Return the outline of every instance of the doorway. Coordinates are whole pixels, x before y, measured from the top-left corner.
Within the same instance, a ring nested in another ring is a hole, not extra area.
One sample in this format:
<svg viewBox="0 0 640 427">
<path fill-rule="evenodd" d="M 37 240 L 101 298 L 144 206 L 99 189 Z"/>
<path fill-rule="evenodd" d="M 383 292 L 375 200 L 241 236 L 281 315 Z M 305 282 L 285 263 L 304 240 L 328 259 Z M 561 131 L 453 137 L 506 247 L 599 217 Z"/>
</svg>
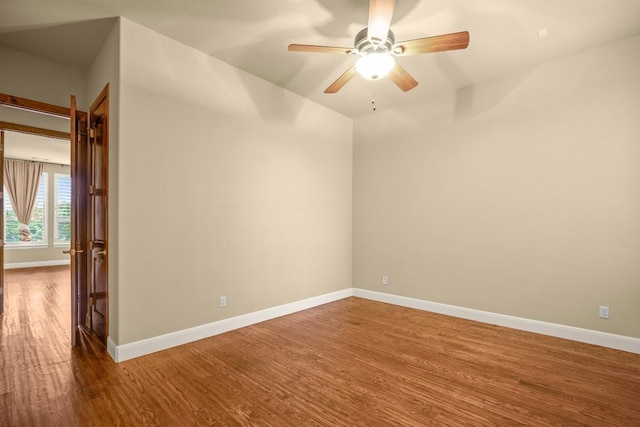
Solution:
<svg viewBox="0 0 640 427">
<path fill-rule="evenodd" d="M 4 272 L 3 295 L 3 305 L 8 309 L 4 315 L 4 324 L 9 323 L 27 343 L 16 337 L 3 336 L 14 345 L 26 347 L 28 342 L 38 337 L 45 337 L 50 346 L 59 341 L 64 344 L 70 342 L 69 320 L 71 315 L 70 304 L 71 289 L 69 263 L 69 256 L 61 252 L 69 248 L 71 183 L 69 138 L 59 139 L 4 130 L 4 155 L 8 172 L 4 177 L 4 206 L 2 211 L 4 238 L 4 260 L 1 266 Z M 22 231 L 25 199 L 16 201 L 26 190 L 36 191 L 31 216 L 27 223 L 28 235 Z M 18 185 L 19 172 L 39 171 L 39 180 L 30 182 L 33 188 L 25 189 Z M 68 125 L 68 120 L 60 120 L 64 124 Z"/>
<path fill-rule="evenodd" d="M 71 188 L 69 236 L 67 255 L 70 259 L 71 305 L 70 316 L 71 344 L 76 345 L 81 330 L 97 336 L 105 345 L 108 335 L 108 281 L 107 272 L 108 240 L 107 236 L 108 176 L 108 115 L 109 85 L 107 85 L 86 114 L 76 109 L 75 97 L 71 96 L 70 107 L 62 107 L 0 93 L 0 104 L 23 111 L 66 119 L 71 132 L 64 132 L 21 124 L 0 121 L 0 130 L 59 138 L 69 140 Z M 0 260 L 3 267 L 0 271 L 0 313 L 4 305 L 3 297 L 4 249 L 4 226 L 0 221 Z M 2 157 L 4 141 L 0 141 L 0 161 L 4 165 Z M 6 200 L 4 192 L 0 198 L 0 208 Z"/>
</svg>

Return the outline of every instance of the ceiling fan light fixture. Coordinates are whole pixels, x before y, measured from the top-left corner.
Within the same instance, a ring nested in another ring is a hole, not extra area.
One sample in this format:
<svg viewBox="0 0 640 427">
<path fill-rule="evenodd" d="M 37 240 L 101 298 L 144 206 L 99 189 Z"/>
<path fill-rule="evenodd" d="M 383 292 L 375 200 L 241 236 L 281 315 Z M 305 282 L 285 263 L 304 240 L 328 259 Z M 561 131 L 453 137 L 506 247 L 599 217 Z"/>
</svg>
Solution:
<svg viewBox="0 0 640 427">
<path fill-rule="evenodd" d="M 358 59 L 355 65 L 357 72 L 366 79 L 371 80 L 377 80 L 383 78 L 388 75 L 395 65 L 395 61 L 391 54 L 374 52 L 365 55 Z"/>
<path fill-rule="evenodd" d="M 469 43 L 469 31 L 463 31 L 454 33 L 408 40 L 396 44 L 394 33 L 389 29 L 395 6 L 395 0 L 369 0 L 369 14 L 368 27 L 361 30 L 357 33 L 354 39 L 353 49 L 333 46 L 290 44 L 287 50 L 301 52 L 318 52 L 355 55 L 360 56 L 355 65 L 351 66 L 336 80 L 325 89 L 324 93 L 332 94 L 337 92 L 357 74 L 362 75 L 365 79 L 378 80 L 388 75 L 397 87 L 406 92 L 416 87 L 418 83 L 400 64 L 395 62 L 394 56 L 402 57 L 416 54 L 442 52 L 467 48 Z"/>
</svg>

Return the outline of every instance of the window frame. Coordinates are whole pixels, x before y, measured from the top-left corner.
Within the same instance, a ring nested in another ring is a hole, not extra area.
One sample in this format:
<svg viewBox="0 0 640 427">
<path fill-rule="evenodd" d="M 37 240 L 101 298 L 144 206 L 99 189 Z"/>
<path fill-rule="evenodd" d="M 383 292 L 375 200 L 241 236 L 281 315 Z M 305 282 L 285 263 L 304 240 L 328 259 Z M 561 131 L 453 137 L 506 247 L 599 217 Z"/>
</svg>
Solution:
<svg viewBox="0 0 640 427">
<path fill-rule="evenodd" d="M 7 209 L 9 205 L 13 213 L 13 209 L 8 192 L 6 188 L 2 188 L 4 201 L 2 214 L 4 219 L 4 247 L 12 249 L 17 248 L 26 248 L 30 249 L 37 248 L 45 248 L 49 246 L 49 226 L 48 222 L 49 196 L 49 172 L 43 172 L 40 179 L 39 186 L 39 191 L 43 190 L 42 200 L 43 204 L 43 240 L 25 242 L 23 241 L 7 241 Z"/>
<path fill-rule="evenodd" d="M 54 247 L 66 247 L 70 245 L 71 239 L 71 235 L 69 232 L 69 240 L 58 240 L 59 221 L 58 223 L 59 215 L 59 207 L 58 192 L 59 194 L 58 178 L 64 177 L 69 179 L 69 191 L 68 195 L 69 211 L 69 226 L 71 226 L 71 195 L 72 189 L 71 174 L 69 174 L 54 172 L 53 187 L 54 196 L 53 197 L 53 222 L 52 226 L 53 230 L 53 234 L 52 239 Z"/>
</svg>

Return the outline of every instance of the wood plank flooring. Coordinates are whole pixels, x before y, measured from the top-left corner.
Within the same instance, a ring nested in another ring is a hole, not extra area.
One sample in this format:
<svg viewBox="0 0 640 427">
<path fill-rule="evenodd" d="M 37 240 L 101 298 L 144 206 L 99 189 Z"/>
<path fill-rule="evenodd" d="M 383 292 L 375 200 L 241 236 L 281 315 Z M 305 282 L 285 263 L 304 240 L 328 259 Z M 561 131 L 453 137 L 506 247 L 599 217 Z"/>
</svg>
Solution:
<svg viewBox="0 0 640 427">
<path fill-rule="evenodd" d="M 640 355 L 492 326 L 355 298 L 350 298 L 116 365 L 92 338 L 84 336 L 78 349 L 68 348 L 68 269 L 50 268 L 37 271 L 7 271 L 7 313 L 0 318 L 0 369 L 0 426 L 188 426 L 192 425 L 323 426 L 485 426 L 489 425 L 566 426 L 640 426 Z"/>
</svg>

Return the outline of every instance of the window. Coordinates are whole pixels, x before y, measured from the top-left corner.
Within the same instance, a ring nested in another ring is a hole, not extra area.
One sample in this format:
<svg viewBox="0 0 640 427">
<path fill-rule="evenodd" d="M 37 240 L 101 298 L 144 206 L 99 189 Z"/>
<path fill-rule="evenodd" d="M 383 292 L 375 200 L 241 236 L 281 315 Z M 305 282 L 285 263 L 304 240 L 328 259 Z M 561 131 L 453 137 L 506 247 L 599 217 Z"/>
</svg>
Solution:
<svg viewBox="0 0 640 427">
<path fill-rule="evenodd" d="M 56 173 L 54 176 L 55 205 L 54 226 L 54 243 L 69 243 L 71 236 L 71 179 L 70 175 Z"/>
<path fill-rule="evenodd" d="M 20 236 L 18 226 L 19 223 L 13 210 L 8 192 L 4 188 L 4 202 L 5 206 L 4 210 L 5 228 L 5 243 L 26 244 L 47 244 L 46 210 L 47 190 L 47 183 L 48 173 L 43 173 L 40 180 L 36 204 L 31 222 L 28 225 L 32 238 L 31 242 L 21 242 L 19 236 Z"/>
</svg>

